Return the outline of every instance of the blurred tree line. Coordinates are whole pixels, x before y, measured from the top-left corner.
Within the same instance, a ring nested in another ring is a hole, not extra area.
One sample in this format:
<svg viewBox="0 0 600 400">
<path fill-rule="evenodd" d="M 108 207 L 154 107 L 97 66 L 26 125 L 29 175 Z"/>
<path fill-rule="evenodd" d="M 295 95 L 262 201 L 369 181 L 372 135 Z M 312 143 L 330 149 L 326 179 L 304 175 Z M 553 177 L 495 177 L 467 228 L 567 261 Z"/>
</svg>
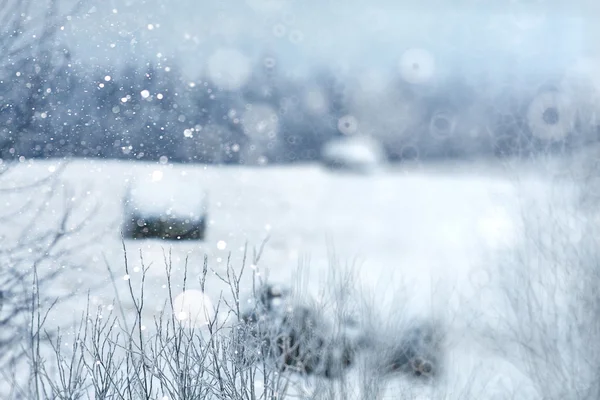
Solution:
<svg viewBox="0 0 600 400">
<path fill-rule="evenodd" d="M 576 118 L 564 125 L 565 112 L 549 104 L 540 109 L 537 125 L 531 124 L 530 104 L 540 91 L 508 86 L 492 93 L 485 79 L 468 83 L 459 73 L 436 85 L 412 85 L 399 78 L 373 94 L 358 82 L 343 81 L 327 68 L 316 69 L 309 80 L 293 78 L 278 68 L 276 62 L 258 63 L 246 84 L 233 92 L 216 86 L 205 76 L 190 82 L 174 63 L 153 62 L 132 64 L 120 69 L 82 64 L 73 59 L 68 49 L 55 36 L 59 24 L 53 6 L 35 28 L 39 32 L 34 42 L 22 37 L 32 22 L 22 16 L 30 1 L 14 1 L 13 8 L 6 8 L 0 18 L 4 28 L 0 35 L 4 56 L 0 68 L 0 155 L 2 159 L 53 157 L 96 157 L 118 159 L 157 160 L 164 156 L 173 162 L 226 163 L 287 163 L 319 159 L 320 146 L 334 137 L 361 134 L 370 135 L 382 142 L 391 160 L 517 155 L 526 156 L 534 152 L 552 150 L 562 151 L 597 138 L 597 125 L 583 127 Z M 563 129 L 565 133 L 548 138 L 534 132 L 532 127 L 553 132 Z M 558 89 L 551 85 L 541 89 L 551 92 Z"/>
<path fill-rule="evenodd" d="M 132 65 L 119 70 L 85 66 L 70 62 L 66 58 L 58 66 L 49 58 L 41 60 L 41 67 L 22 68 L 14 67 L 3 81 L 9 88 L 1 98 L 0 121 L 3 127 L 2 136 L 6 138 L 1 150 L 1 158 L 86 157 L 156 160 L 163 156 L 174 162 L 231 163 L 257 163 L 262 159 L 278 163 L 316 159 L 321 145 L 331 137 L 338 135 L 337 122 L 342 109 L 332 115 L 330 106 L 327 114 L 312 112 L 297 101 L 303 90 L 303 83 L 284 81 L 267 69 L 255 73 L 249 84 L 237 92 L 222 91 L 207 80 L 188 81 L 176 67 L 149 63 L 142 68 Z M 254 136 L 246 130 L 259 130 L 264 114 L 251 115 L 252 106 L 262 106 L 272 111 L 275 124 L 271 132 L 257 132 Z M 330 81 L 331 77 L 323 75 L 316 79 L 327 98 L 335 98 L 335 86 Z M 245 123 L 244 116 L 252 118 L 251 122 Z"/>
</svg>

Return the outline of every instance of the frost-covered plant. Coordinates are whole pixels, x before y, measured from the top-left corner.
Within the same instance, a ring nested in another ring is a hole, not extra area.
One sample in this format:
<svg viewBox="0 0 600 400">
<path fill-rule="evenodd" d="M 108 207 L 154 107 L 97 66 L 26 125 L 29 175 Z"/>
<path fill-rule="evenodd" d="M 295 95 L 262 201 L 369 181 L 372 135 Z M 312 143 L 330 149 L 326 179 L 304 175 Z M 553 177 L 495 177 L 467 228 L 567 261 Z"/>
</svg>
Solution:
<svg viewBox="0 0 600 400">
<path fill-rule="evenodd" d="M 71 264 L 70 255 L 73 249 L 70 239 L 84 227 L 87 216 L 74 218 L 77 208 L 66 188 L 62 187 L 59 178 L 62 167 L 57 168 L 45 177 L 26 182 L 11 167 L 13 159 L 19 159 L 21 148 L 31 145 L 32 132 L 38 128 L 42 110 L 48 110 L 57 91 L 53 84 L 57 62 L 61 62 L 68 58 L 68 52 L 56 38 L 68 16 L 73 16 L 87 2 L 83 1 L 67 3 L 56 0 L 39 1 L 27 0 L 8 0 L 0 3 L 0 79 L 2 83 L 2 103 L 0 109 L 0 199 L 3 205 L 0 221 L 0 365 L 15 362 L 21 351 L 20 343 L 23 339 L 30 313 L 37 308 L 35 303 L 51 302 L 53 295 L 45 289 L 51 287 L 62 270 Z M 44 292 L 31 293 L 33 283 Z"/>
<path fill-rule="evenodd" d="M 486 317 L 490 322 L 484 335 L 499 353 L 508 360 L 527 378 L 539 398 L 596 399 L 600 394 L 600 345 L 600 301 L 598 295 L 600 288 L 600 243 L 597 223 L 598 209 L 590 204 L 583 208 L 579 197 L 591 190 L 574 174 L 568 173 L 554 180 L 550 190 L 535 194 L 532 199 L 523 195 L 520 212 L 521 233 L 515 246 L 505 250 L 500 254 L 499 261 L 488 268 L 493 283 L 487 290 L 493 295 L 494 305 L 486 310 Z M 568 171 L 572 166 L 563 166 L 561 172 Z"/>
<path fill-rule="evenodd" d="M 88 306 L 79 323 L 70 330 L 51 331 L 45 319 L 47 307 L 39 301 L 39 281 L 35 281 L 34 301 L 25 356 L 31 368 L 25 383 L 17 373 L 2 369 L 3 378 L 11 383 L 12 391 L 8 399 L 76 399 L 89 397 L 96 399 L 275 399 L 296 397 L 306 399 L 363 398 L 382 399 L 387 379 L 360 356 L 361 349 L 350 346 L 361 342 L 368 349 L 366 338 L 348 336 L 349 328 L 345 324 L 353 310 L 347 296 L 348 282 L 317 301 L 295 308 L 311 321 L 325 324 L 315 331 L 293 318 L 293 312 L 285 314 L 283 319 L 271 320 L 271 327 L 283 322 L 283 329 L 261 330 L 258 343 L 249 339 L 249 333 L 257 333 L 242 305 L 241 287 L 246 268 L 246 257 L 237 272 L 228 262 L 225 275 L 212 270 L 205 257 L 202 273 L 194 285 L 188 282 L 187 261 L 181 283 L 174 281 L 170 254 L 165 254 L 164 260 L 168 291 L 162 311 L 150 321 L 145 312 L 145 282 L 149 267 L 143 261 L 139 281 L 127 280 L 129 298 L 133 303 L 133 310 L 126 310 L 118 297 L 112 307 L 93 310 Z M 197 285 L 202 293 L 212 278 L 225 283 L 231 292 L 218 298 L 216 305 L 204 308 L 201 322 L 182 316 L 174 289 L 184 292 Z M 253 297 L 259 299 L 269 295 L 270 284 L 257 275 L 257 266 L 250 277 L 254 283 Z M 355 381 L 348 377 L 345 368 L 361 371 L 370 367 L 369 373 L 359 373 L 360 379 Z M 298 346 L 294 349 L 284 346 L 293 332 Z M 252 265 L 259 266 L 260 250 L 252 257 Z M 129 264 L 125 247 L 124 272 L 129 275 Z M 116 279 L 113 270 L 108 266 L 108 274 L 116 285 Z M 67 334 L 72 345 L 65 349 L 63 344 Z M 342 353 L 335 349 L 350 349 L 357 353 Z M 340 319 L 328 320 L 337 315 Z"/>
<path fill-rule="evenodd" d="M 55 303 L 58 296 L 67 297 L 71 293 L 61 293 L 57 284 L 61 275 L 69 269 L 77 268 L 77 262 L 73 256 L 77 251 L 93 242 L 101 232 L 90 234 L 83 240 L 74 241 L 93 219 L 89 216 L 95 210 L 83 211 L 78 203 L 72 201 L 73 195 L 60 179 L 65 163 L 44 177 L 28 181 L 21 178 L 17 170 L 4 165 L 0 173 L 0 197 L 4 202 L 5 206 L 0 216 L 0 240 L 2 244 L 0 251 L 0 366 L 17 363 L 23 351 L 22 342 L 30 339 L 27 333 L 32 324 L 31 313 L 39 308 L 39 304 L 47 305 Z M 34 334 L 41 335 L 42 331 Z"/>
</svg>

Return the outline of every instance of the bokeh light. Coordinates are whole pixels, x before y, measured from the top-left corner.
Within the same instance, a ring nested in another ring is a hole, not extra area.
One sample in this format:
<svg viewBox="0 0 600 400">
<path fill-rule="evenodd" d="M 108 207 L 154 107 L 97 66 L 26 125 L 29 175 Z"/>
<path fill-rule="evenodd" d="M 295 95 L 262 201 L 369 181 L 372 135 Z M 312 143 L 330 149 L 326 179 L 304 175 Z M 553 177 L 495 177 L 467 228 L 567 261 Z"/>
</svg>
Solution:
<svg viewBox="0 0 600 400">
<path fill-rule="evenodd" d="M 572 100 L 561 92 L 552 90 L 543 92 L 534 98 L 528 107 L 527 116 L 527 122 L 532 134 L 538 138 L 547 141 L 554 141 L 562 139 L 574 131 L 576 114 Z"/>
<path fill-rule="evenodd" d="M 428 51 L 423 49 L 414 48 L 405 51 L 402 55 L 399 64 L 399 71 L 403 79 L 407 82 L 413 84 L 424 84 L 431 81 L 436 71 L 436 64 L 434 56 Z"/>
<path fill-rule="evenodd" d="M 279 118 L 277 113 L 273 107 L 267 104 L 258 104 L 251 104 L 244 112 L 241 119 L 241 122 L 244 129 L 244 133 L 256 141 L 266 141 L 274 139 L 277 135 L 279 131 Z"/>
<path fill-rule="evenodd" d="M 181 322 L 196 327 L 202 327 L 208 324 L 213 316 L 214 310 L 213 304 L 207 295 L 201 291 L 191 289 L 183 292 L 176 296 L 173 302 L 175 317 Z"/>
<path fill-rule="evenodd" d="M 207 72 L 210 79 L 217 86 L 225 90 L 236 90 L 243 86 L 249 80 L 251 73 L 251 63 L 248 57 L 238 50 L 226 48 L 216 50 L 209 58 L 207 65 Z"/>
</svg>

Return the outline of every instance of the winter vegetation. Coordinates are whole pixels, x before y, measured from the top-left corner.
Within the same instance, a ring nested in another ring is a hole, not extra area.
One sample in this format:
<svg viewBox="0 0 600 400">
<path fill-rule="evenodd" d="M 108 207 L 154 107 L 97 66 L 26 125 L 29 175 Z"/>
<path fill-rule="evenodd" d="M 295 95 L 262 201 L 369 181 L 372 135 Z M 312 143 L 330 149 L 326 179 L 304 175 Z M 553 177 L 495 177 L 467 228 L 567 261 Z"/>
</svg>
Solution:
<svg viewBox="0 0 600 400">
<path fill-rule="evenodd" d="M 65 268 L 44 279 L 40 278 L 58 259 L 36 249 L 43 262 L 32 264 L 27 256 L 17 270 L 31 271 L 20 286 L 4 286 L 3 313 L 17 298 L 29 301 L 19 314 L 8 319 L 16 332 L 2 354 L 11 355 L 2 366 L 2 382 L 10 388 L 10 398 L 276 398 L 413 398 L 451 399 L 456 398 L 595 398 L 594 353 L 588 344 L 594 340 L 594 215 L 578 207 L 584 189 L 577 179 L 590 171 L 576 170 L 575 161 L 553 165 L 557 160 L 540 160 L 524 165 L 503 183 L 484 186 L 482 193 L 500 193 L 500 204 L 515 206 L 512 220 L 523 227 L 494 248 L 472 272 L 449 259 L 448 276 L 430 270 L 431 277 L 413 269 L 419 253 L 408 251 L 427 236 L 445 261 L 449 254 L 462 258 L 455 242 L 446 249 L 439 246 L 439 233 L 428 229 L 450 222 L 446 217 L 428 222 L 420 215 L 412 216 L 426 225 L 426 230 L 390 230 L 391 243 L 404 244 L 399 251 L 385 256 L 381 268 L 348 266 L 331 255 L 324 267 L 326 277 L 316 278 L 307 262 L 283 271 L 275 266 L 286 259 L 268 254 L 278 249 L 276 235 L 259 247 L 245 246 L 240 254 L 235 243 L 209 245 L 192 254 L 179 244 L 148 246 L 138 240 L 122 240 L 115 231 L 98 231 L 97 215 L 110 216 L 110 209 L 80 215 L 89 226 L 65 229 L 76 252 L 57 252 Z M 325 194 L 340 192 L 349 178 L 363 191 L 378 195 L 374 187 L 384 184 L 388 205 L 380 216 L 358 218 L 367 227 L 387 214 L 405 195 L 412 179 L 390 172 L 377 174 L 360 184 L 357 177 L 334 174 L 317 167 L 308 181 L 303 172 L 281 171 L 282 179 L 311 183 L 331 189 Z M 399 220 L 407 221 L 419 206 L 424 214 L 440 212 L 423 205 L 429 191 L 444 193 L 446 201 L 479 185 L 475 180 L 439 182 L 426 172 L 423 189 L 412 186 L 413 201 L 404 205 Z M 230 179 L 243 171 L 216 172 L 214 182 L 201 184 L 213 193 L 225 179 L 251 198 L 273 184 L 274 193 L 284 188 L 273 175 L 252 193 L 253 178 Z M 55 287 L 62 277 L 74 281 L 79 244 L 85 247 L 85 273 L 94 277 L 93 284 L 77 283 L 73 292 L 57 293 Z M 472 229 L 485 229 L 498 240 L 503 233 L 498 215 L 491 215 L 479 225 L 459 227 L 457 234 L 483 249 Z M 94 187 L 104 186 L 98 178 L 78 174 L 91 166 L 78 162 L 60 171 L 64 183 L 95 180 Z M 369 209 L 365 203 L 350 200 L 338 215 L 316 217 L 326 224 L 350 211 Z M 395 278 L 388 265 L 402 253 L 408 261 L 395 264 L 401 275 L 420 277 L 415 285 Z M 95 231 L 105 257 L 92 258 L 91 246 L 80 241 Z M 31 167 L 19 166 L 10 173 L 33 177 L 49 165 L 33 163 Z M 551 184 L 547 172 L 533 179 L 525 170 L 542 164 L 557 171 Z M 483 205 L 473 200 L 465 211 L 453 202 L 457 220 L 476 217 L 472 209 Z M 369 285 L 372 274 L 390 282 L 385 293 Z M 229 228 L 215 223 L 207 238 L 222 238 Z M 122 164 L 102 165 L 105 174 L 122 173 Z M 214 207 L 214 218 L 221 221 L 233 209 Z M 302 220 L 318 232 L 318 226 L 303 213 Z M 231 216 L 242 224 L 246 209 Z M 501 193 L 515 187 L 516 199 Z M 248 206 L 260 213 L 259 198 Z M 115 196 L 113 209 L 118 210 L 122 198 Z M 389 243 L 374 248 L 384 255 Z M 582 365 L 580 372 L 573 376 L 572 365 Z M 413 245 L 408 237 L 397 240 L 398 235 L 416 236 Z M 333 253 L 353 254 L 340 246 Z M 14 265 L 7 257 L 5 273 Z M 345 192 L 335 199 L 352 199 Z M 276 214 L 283 218 L 289 205 Z M 199 168 L 199 175 L 215 173 Z M 252 172 L 265 178 L 263 169 Z M 351 246 L 360 243 L 347 236 Z M 349 229 L 340 225 L 337 234 Z M 91 198 L 104 198 L 98 191 Z M 389 188 L 398 186 L 396 196 Z M 385 223 L 398 226 L 394 219 Z"/>
<path fill-rule="evenodd" d="M 89 221 L 92 210 L 83 208 L 71 202 L 68 188 L 63 187 L 59 176 L 64 166 L 54 167 L 28 182 L 13 179 L 13 165 L 6 161 L 15 156 L 16 144 L 24 137 L 27 130 L 34 129 L 37 105 L 46 100 L 46 85 L 55 75 L 55 62 L 65 60 L 68 56 L 55 41 L 55 36 L 67 14 L 78 10 L 77 4 L 63 15 L 54 1 L 49 1 L 47 9 L 26 18 L 28 11 L 35 8 L 32 1 L 9 1 L 0 4 L 0 17 L 2 24 L 0 31 L 0 40 L 2 48 L 1 67 L 2 103 L 0 110 L 3 120 L 0 136 L 0 195 L 3 199 L 1 240 L 0 285 L 0 365 L 8 365 L 23 357 L 22 341 L 36 305 L 52 301 L 58 293 L 53 290 L 56 278 L 63 268 L 77 268 L 70 256 L 77 251 L 70 241 Z M 63 204 L 58 214 L 50 205 L 51 198 Z M 92 233 L 85 241 L 92 242 L 96 238 Z M 48 216 L 41 225 L 39 220 L 42 215 Z M 69 293 L 60 293 L 61 296 L 68 297 Z M 32 289 L 33 284 L 37 288 L 35 293 Z"/>
<path fill-rule="evenodd" d="M 168 8 L 158 0 L 150 22 L 139 16 L 127 23 L 101 22 L 97 36 L 106 36 L 123 57 L 120 64 L 85 58 L 71 39 L 77 25 L 94 26 L 95 17 L 131 12 L 136 0 L 108 5 L 92 0 L 0 0 L 0 385 L 0 400 L 117 399 L 123 400 L 426 399 L 597 399 L 600 395 L 598 271 L 598 143 L 596 64 L 588 59 L 557 72 L 550 67 L 503 74 L 482 57 L 469 75 L 438 48 L 402 47 L 391 75 L 367 66 L 370 53 L 394 53 L 385 40 L 363 51 L 364 68 L 349 72 L 326 56 L 300 73 L 284 62 L 290 53 L 276 44 L 281 39 L 313 51 L 336 39 L 297 28 L 296 17 L 277 1 L 250 0 L 243 6 L 267 19 L 269 39 L 240 28 L 257 49 L 253 56 L 234 45 L 235 24 L 225 8 L 213 11 L 218 25 L 205 28 L 208 36 L 184 34 L 203 67 L 191 72 L 182 56 L 151 54 L 151 40 Z M 523 57 L 506 58 L 527 64 L 532 37 L 557 39 L 546 28 L 560 23 L 542 13 L 516 14 L 514 0 L 506 13 L 511 29 L 522 33 Z M 384 8 L 367 10 L 370 29 L 386 30 Z M 205 52 L 194 46 L 209 42 Z"/>
<path fill-rule="evenodd" d="M 357 327 L 362 325 L 360 321 L 351 321 L 348 316 L 349 303 L 337 303 L 339 291 L 350 292 L 349 281 L 322 296 L 317 303 L 299 303 L 297 295 L 261 281 L 258 268 L 252 270 L 251 279 L 255 288 L 248 306 L 244 307 L 239 288 L 247 265 L 242 265 L 237 274 L 232 266 L 227 266 L 226 277 L 212 271 L 205 261 L 199 283 L 202 290 L 209 282 L 209 275 L 226 283 L 231 292 L 215 304 L 178 302 L 172 288 L 181 287 L 183 293 L 193 293 L 187 287 L 187 265 L 181 283 L 171 281 L 173 267 L 169 254 L 164 253 L 169 297 L 155 320 L 146 321 L 143 316 L 146 270 L 141 273 L 141 282 L 127 282 L 136 317 L 131 321 L 120 303 L 110 310 L 92 309 L 89 301 L 81 318 L 67 333 L 58 331 L 54 336 L 44 328 L 47 309 L 40 304 L 38 282 L 34 282 L 34 307 L 31 311 L 31 324 L 25 333 L 28 337 L 27 352 L 23 355 L 30 367 L 29 375 L 19 373 L 17 360 L 8 363 L 3 372 L 11 389 L 4 388 L 10 399 L 67 398 L 116 398 L 267 399 L 297 396 L 304 398 L 380 398 L 386 377 L 394 373 L 402 373 L 415 380 L 432 377 L 441 350 L 431 342 L 433 334 L 440 333 L 427 324 L 407 325 L 407 341 L 390 348 L 381 347 Z M 351 367 L 359 368 L 364 375 L 357 386 L 344 376 Z M 71 338 L 72 346 L 62 350 L 61 345 L 67 336 Z M 257 265 L 261 254 L 255 251 L 251 259 L 253 264 Z M 389 357 L 381 360 L 378 354 L 389 353 Z M 130 272 L 126 256 L 124 271 Z M 405 396 L 411 397 L 408 387 Z M 115 279 L 109 267 L 108 273 Z"/>
</svg>

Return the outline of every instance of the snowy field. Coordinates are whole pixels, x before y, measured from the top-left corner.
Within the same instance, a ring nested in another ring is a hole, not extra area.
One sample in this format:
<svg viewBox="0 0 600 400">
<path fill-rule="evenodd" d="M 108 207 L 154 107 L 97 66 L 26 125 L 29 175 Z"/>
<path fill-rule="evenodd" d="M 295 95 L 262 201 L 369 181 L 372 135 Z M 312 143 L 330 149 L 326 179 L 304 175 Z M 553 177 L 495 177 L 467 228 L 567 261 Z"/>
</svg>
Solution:
<svg viewBox="0 0 600 400">
<path fill-rule="evenodd" d="M 163 254 L 171 250 L 176 279 L 180 278 L 187 258 L 190 277 L 187 287 L 199 289 L 197 277 L 201 274 L 204 254 L 208 257 L 209 267 L 224 272 L 229 253 L 233 267 L 241 265 L 246 242 L 252 250 L 268 237 L 257 271 L 271 280 L 303 289 L 314 296 L 326 285 L 331 269 L 354 271 L 359 288 L 384 315 L 392 316 L 401 309 L 419 315 L 441 315 L 454 319 L 452 335 L 456 344 L 450 355 L 448 396 L 460 398 L 461 387 L 469 382 L 472 370 L 488 377 L 479 379 L 486 395 L 492 395 L 494 387 L 501 392 L 518 383 L 518 376 L 478 346 L 468 327 L 477 311 L 484 317 L 486 300 L 478 289 L 489 283 L 490 276 L 485 266 L 493 262 L 496 252 L 512 245 L 518 237 L 520 204 L 529 197 L 544 197 L 557 183 L 550 184 L 548 170 L 530 165 L 511 166 L 503 163 L 457 163 L 425 166 L 401 165 L 368 176 L 329 171 L 318 165 L 287 166 L 262 168 L 202 166 L 183 166 L 91 160 L 71 162 L 64 171 L 49 203 L 50 215 L 59 215 L 65 204 L 76 204 L 78 219 L 89 214 L 89 223 L 72 241 L 73 245 L 84 244 L 75 253 L 75 266 L 65 266 L 58 293 L 76 292 L 76 296 L 58 308 L 51 318 L 53 323 L 67 323 L 78 318 L 84 308 L 88 289 L 94 305 L 110 306 L 115 296 L 106 265 L 107 261 L 117 276 L 117 286 L 123 301 L 128 305 L 120 229 L 123 216 L 123 198 L 129 181 L 140 174 L 149 176 L 159 170 L 169 169 L 209 192 L 207 240 L 178 242 L 151 240 L 126 240 L 131 280 L 137 282 L 140 274 L 140 250 L 149 269 L 146 285 L 148 322 L 167 299 Z M 34 161 L 22 164 L 4 176 L 4 186 L 23 185 L 45 176 L 59 165 L 54 161 Z M 18 210 L 26 203 L 23 196 L 34 202 L 44 201 L 40 193 L 21 192 L 7 195 L 5 210 Z M 206 294 L 215 301 L 225 288 L 216 278 L 206 285 Z M 25 226 L 2 225 L 2 234 L 9 238 Z M 30 212 L 21 210 L 25 222 Z M 388 398 L 395 398 L 392 389 Z"/>
</svg>

